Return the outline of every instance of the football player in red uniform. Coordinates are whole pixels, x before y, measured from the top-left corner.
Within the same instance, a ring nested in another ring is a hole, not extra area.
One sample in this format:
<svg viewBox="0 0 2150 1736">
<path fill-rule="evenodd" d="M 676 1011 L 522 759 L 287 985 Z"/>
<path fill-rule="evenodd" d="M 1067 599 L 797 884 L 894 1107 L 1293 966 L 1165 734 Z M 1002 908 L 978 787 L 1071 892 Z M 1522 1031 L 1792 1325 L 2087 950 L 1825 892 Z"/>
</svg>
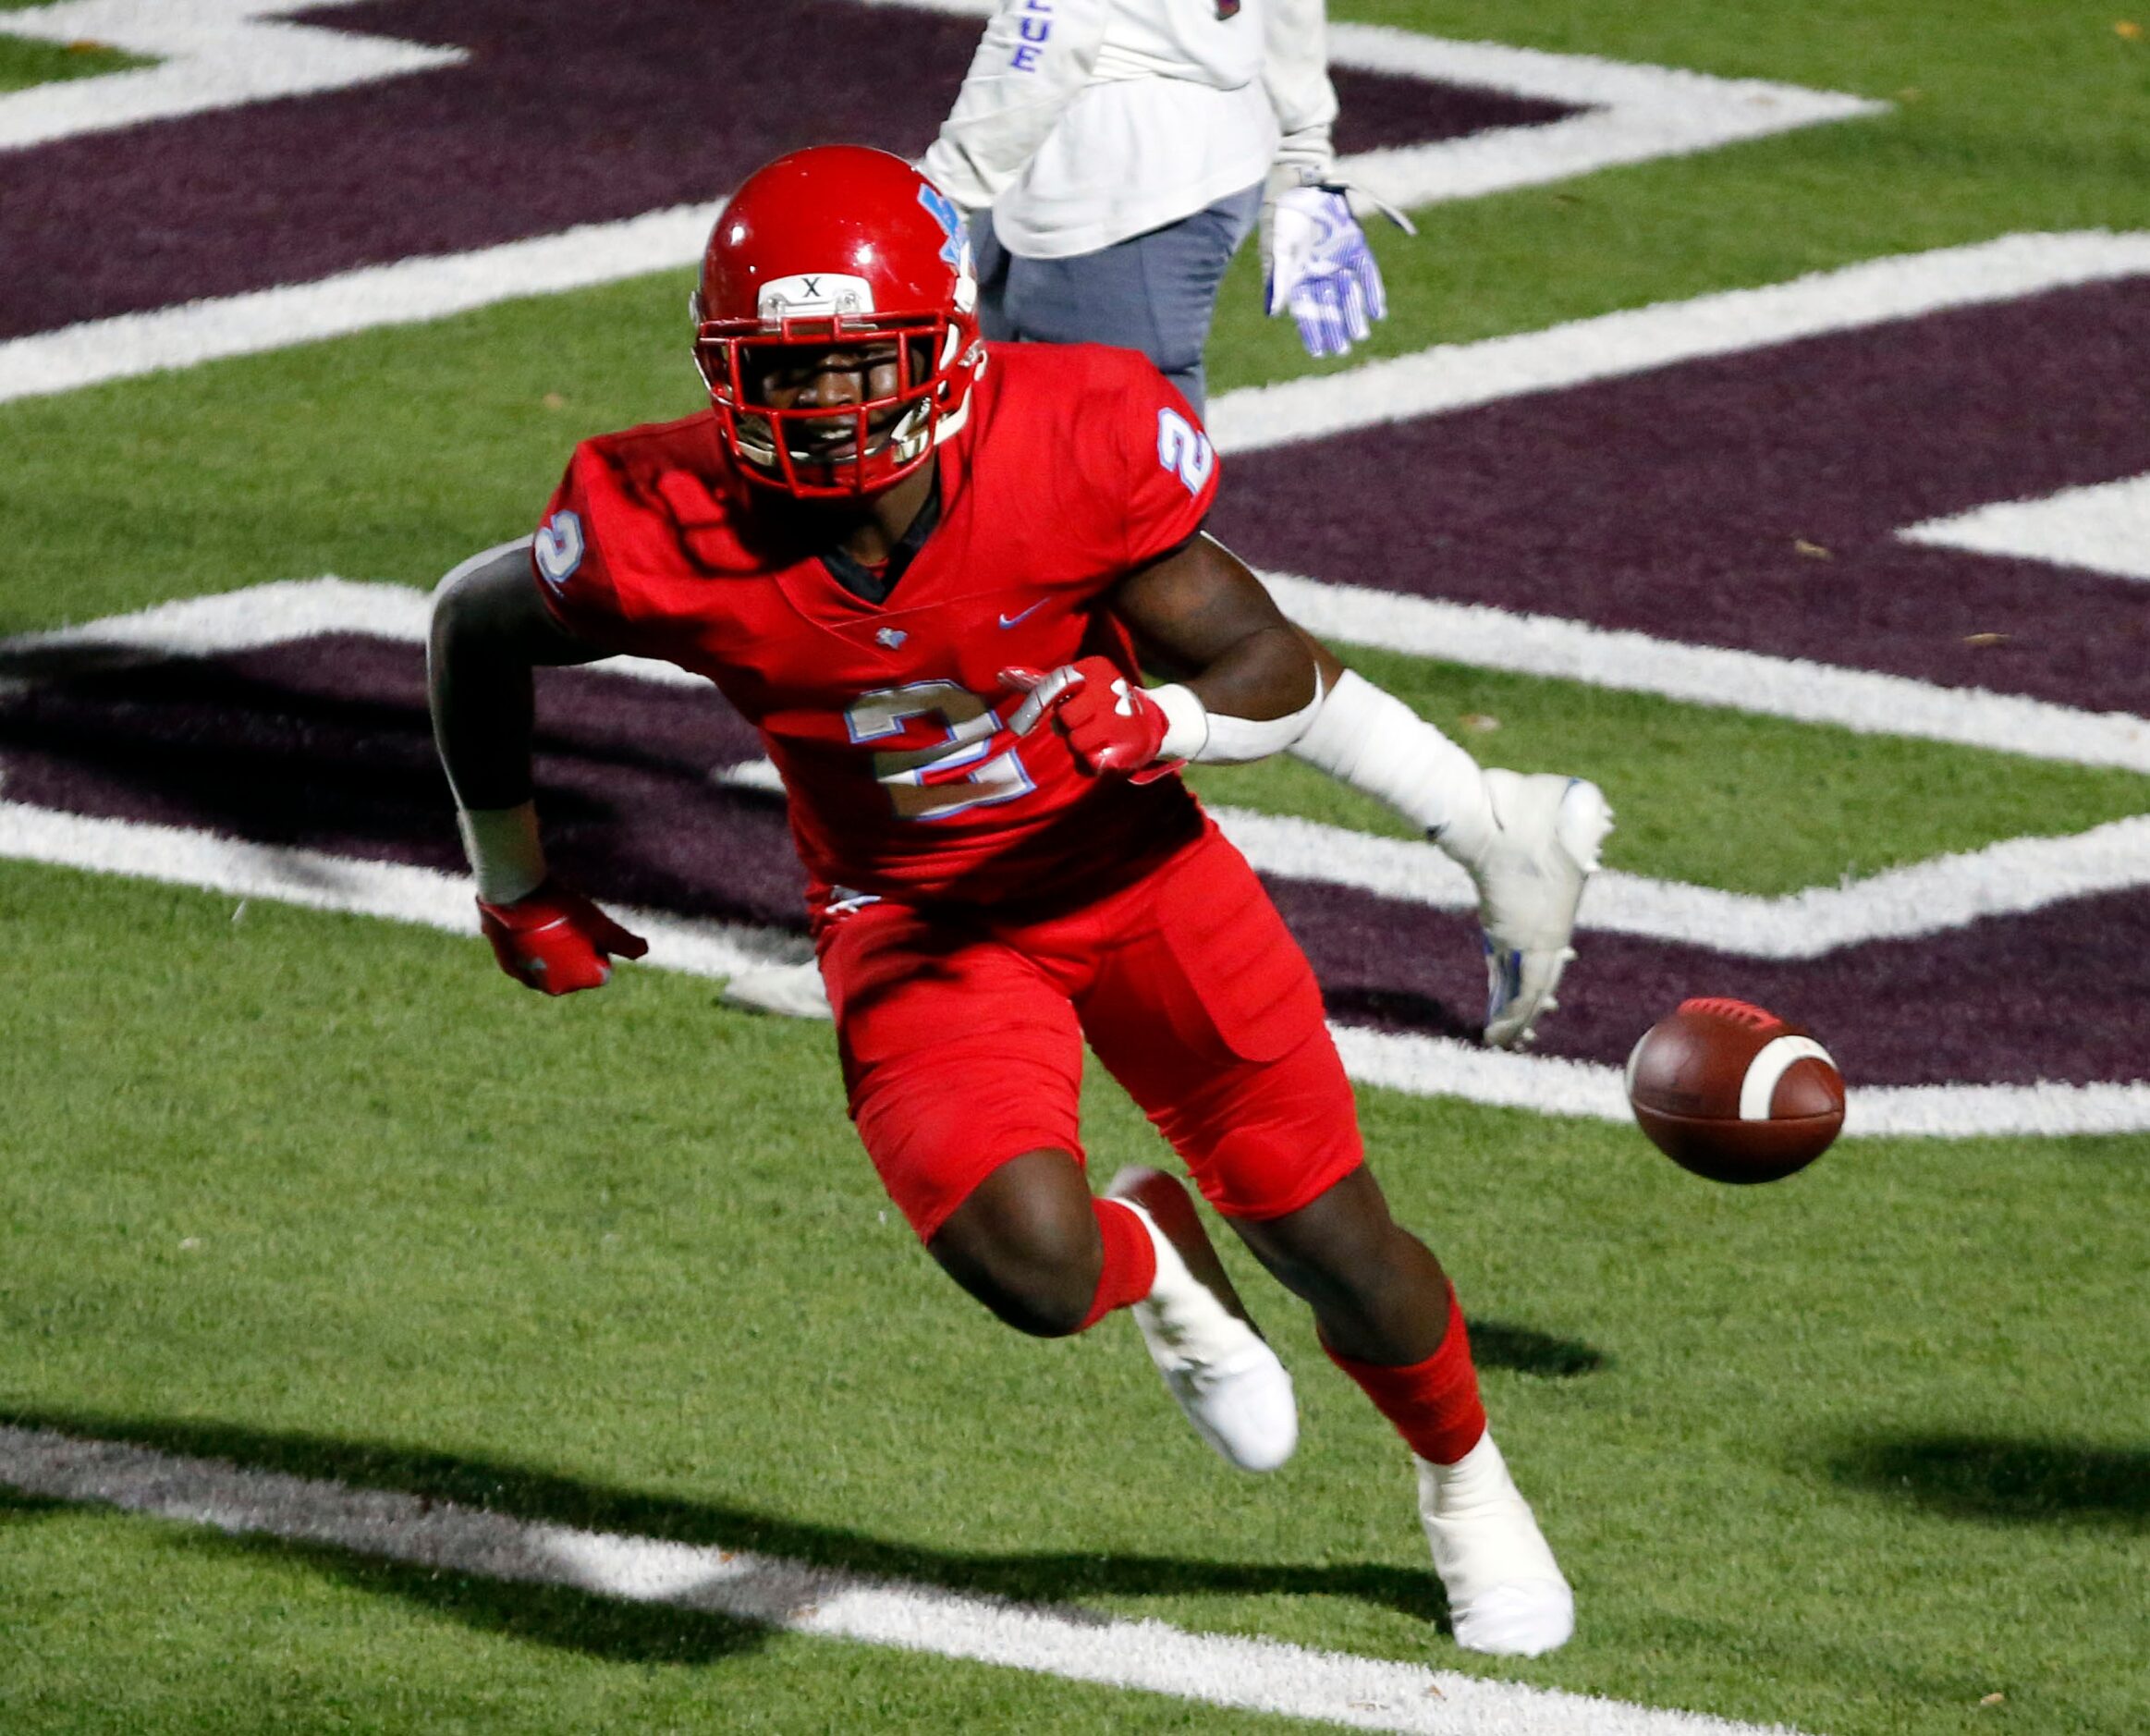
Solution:
<svg viewBox="0 0 2150 1736">
<path fill-rule="evenodd" d="M 702 270 L 695 351 L 713 401 L 702 415 L 582 443 L 530 547 L 467 567 L 436 604 L 429 662 L 435 726 L 478 882 L 483 929 L 507 972 L 552 994 L 597 985 L 643 944 L 546 873 L 531 798 L 531 667 L 631 653 L 705 674 L 760 731 L 785 782 L 852 1118 L 883 1182 L 938 1264 L 998 1317 L 1031 1335 L 1063 1336 L 1128 1306 L 1168 1388 L 1203 1436 L 1242 1469 L 1273 1469 L 1297 1444 L 1291 1380 L 1246 1314 L 1179 1182 L 1152 1170 L 1124 1171 L 1102 1199 L 1086 1183 L 1076 1107 L 1084 1039 L 1177 1150 L 1201 1191 L 1278 1280 L 1311 1304 L 1329 1354 L 1391 1421 L 1417 1458 L 1421 1512 L 1462 1645 L 1537 1654 L 1571 1633 L 1570 1591 L 1486 1428 L 1461 1313 L 1435 1256 L 1392 1218 L 1362 1154 L 1353 1104 L 1310 968 L 1251 871 L 1174 774 L 1181 760 L 1252 760 L 1294 742 L 1319 711 L 1328 668 L 1242 565 L 1201 531 L 1218 482 L 1215 451 L 1179 397 L 1141 356 L 1095 347 L 985 346 L 961 220 L 938 189 L 897 157 L 848 146 L 783 156 L 751 177 L 716 220 Z M 1182 679 L 1145 688 L 1136 653 Z"/>
</svg>

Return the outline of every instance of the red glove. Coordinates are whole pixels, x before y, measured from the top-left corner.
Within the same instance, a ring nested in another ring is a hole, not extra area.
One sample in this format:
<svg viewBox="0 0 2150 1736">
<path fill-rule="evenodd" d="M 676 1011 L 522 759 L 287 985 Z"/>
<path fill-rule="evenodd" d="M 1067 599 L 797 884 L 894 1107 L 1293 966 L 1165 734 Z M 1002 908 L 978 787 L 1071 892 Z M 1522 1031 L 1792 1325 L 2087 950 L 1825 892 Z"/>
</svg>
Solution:
<svg viewBox="0 0 2150 1736">
<path fill-rule="evenodd" d="M 478 900 L 483 931 L 503 970 L 526 985 L 554 996 L 605 984 L 611 975 L 610 954 L 638 960 L 648 951 L 647 942 L 615 923 L 585 897 L 548 880 L 525 897 L 505 905 Z"/>
<path fill-rule="evenodd" d="M 1069 741 L 1080 766 L 1093 776 L 1124 776 L 1144 784 L 1175 770 L 1182 762 L 1154 764 L 1169 726 L 1168 717 L 1139 683 L 1105 657 L 1093 655 L 1046 672 L 1016 667 L 1001 671 L 1001 679 L 1029 693 L 1009 726 L 1018 735 L 1027 734 L 1047 713 Z"/>
</svg>

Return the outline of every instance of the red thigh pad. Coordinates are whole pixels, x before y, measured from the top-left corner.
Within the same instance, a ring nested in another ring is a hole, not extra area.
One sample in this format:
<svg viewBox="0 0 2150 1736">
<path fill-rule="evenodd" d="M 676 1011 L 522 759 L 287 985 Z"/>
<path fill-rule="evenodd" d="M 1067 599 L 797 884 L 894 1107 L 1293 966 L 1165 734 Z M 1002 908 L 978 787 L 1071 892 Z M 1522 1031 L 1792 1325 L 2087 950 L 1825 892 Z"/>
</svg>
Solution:
<svg viewBox="0 0 2150 1736">
<path fill-rule="evenodd" d="M 1084 1031 L 1096 1053 L 1182 1157 L 1205 1197 L 1226 1215 L 1259 1219 L 1280 1216 L 1310 1202 L 1363 1162 L 1354 1099 L 1325 1022 L 1319 990 L 1310 965 L 1240 851 L 1214 832 L 1160 870 L 1144 924 L 1121 937 L 1080 1003 Z"/>
<path fill-rule="evenodd" d="M 1082 1039 L 1067 996 L 1022 956 L 973 923 L 932 918 L 902 906 L 874 903 L 833 922 L 821 937 L 821 961 L 836 1019 L 849 1111 L 886 1189 L 923 1241 L 999 1165 L 1029 1150 L 1061 1149 L 1082 1160 L 1078 1127 Z"/>
</svg>

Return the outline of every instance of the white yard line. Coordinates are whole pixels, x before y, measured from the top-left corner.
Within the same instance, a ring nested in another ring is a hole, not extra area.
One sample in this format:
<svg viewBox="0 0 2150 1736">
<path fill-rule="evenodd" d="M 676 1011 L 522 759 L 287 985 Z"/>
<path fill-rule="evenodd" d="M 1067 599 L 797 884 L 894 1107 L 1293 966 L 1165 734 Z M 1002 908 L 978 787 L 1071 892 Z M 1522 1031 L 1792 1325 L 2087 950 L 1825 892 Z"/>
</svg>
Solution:
<svg viewBox="0 0 2150 1736">
<path fill-rule="evenodd" d="M 1389 1032 L 1332 1021 L 1330 1027 L 1349 1075 L 1356 1081 L 1418 1095 L 1453 1096 L 1494 1106 L 1524 1108 L 1542 1113 L 1618 1121 L 1629 1119 L 1621 1069 L 1605 1065 L 1484 1048 L 1475 1044 L 1416 1033 Z"/>
<path fill-rule="evenodd" d="M 1484 1104 L 1620 1122 L 1630 1119 L 1619 1067 L 1488 1050 L 1459 1040 L 1331 1023 L 1349 1074 L 1356 1081 L 1419 1095 L 1453 1096 Z M 2150 1133 L 2150 1081 L 2085 1084 L 1856 1086 L 1847 1094 L 1846 1135 L 1957 1139 Z"/>
<path fill-rule="evenodd" d="M 1898 533 L 1906 540 L 1925 544 L 2078 567 L 2126 579 L 2150 581 L 2150 473 L 2101 483 L 2066 489 L 2043 497 L 1996 503 L 1905 528 Z"/>
<path fill-rule="evenodd" d="M 30 861 L 336 911 L 370 915 L 470 935 L 476 927 L 467 880 L 426 870 L 228 839 L 202 832 L 63 813 L 0 800 L 0 859 Z M 1619 1121 L 1627 1119 L 1619 1069 L 1604 1065 L 1489 1051 L 1451 1040 L 1331 1023 L 1351 1078 L 1417 1095 L 1462 1097 L 1475 1102 Z M 2150 1131 L 2150 1082 L 2135 1084 L 1863 1088 L 1851 1093 L 1847 1131 L 1956 1138 Z M 808 957 L 804 941 L 777 930 L 703 923 L 628 907 L 619 916 L 651 941 L 650 966 L 720 979 L 751 966 Z"/>
<path fill-rule="evenodd" d="M 204 831 L 67 813 L 0 799 L 0 859 L 42 862 L 337 912 L 360 914 L 473 935 L 479 931 L 469 879 L 406 864 L 366 861 L 296 848 L 234 840 Z M 633 907 L 617 906 L 618 918 L 650 941 L 649 965 L 716 979 L 769 963 L 801 961 L 812 955 L 806 940 L 779 930 L 694 920 Z"/>
<path fill-rule="evenodd" d="M 66 4 L 0 13 L 0 32 L 65 43 L 93 42 L 158 62 L 150 67 L 39 86 L 0 96 L 0 153 L 90 133 L 275 99 L 324 92 L 463 63 L 467 52 L 279 20 L 273 15 L 354 4 L 356 0 L 68 0 Z"/>
<path fill-rule="evenodd" d="M 133 649 L 153 655 L 202 656 L 250 650 L 294 639 L 327 633 L 359 633 L 418 645 L 425 642 L 432 600 L 426 593 L 401 584 L 355 581 L 330 575 L 314 579 L 275 581 L 219 593 L 177 599 L 124 614 L 0 640 L 0 659 L 94 646 Z"/>
<path fill-rule="evenodd" d="M 1584 932 L 1622 934 L 1708 949 L 1733 958 L 1811 960 L 1847 947 L 1924 936 L 1993 917 L 2028 913 L 2061 901 L 2150 885 L 2150 814 L 2114 822 L 2071 837 L 2010 838 L 1978 850 L 1946 855 L 1856 881 L 1775 897 L 1746 895 L 1605 869 L 1592 878 L 1578 916 Z M 1267 877 L 1362 890 L 1399 901 L 1455 911 L 1475 910 L 1476 891 L 1460 867 L 1430 843 L 1378 837 L 1298 817 L 1210 803 L 1209 812 L 1233 844 Z M 724 767 L 717 776 L 726 785 L 780 795 L 784 787 L 772 761 L 763 758 Z"/>
<path fill-rule="evenodd" d="M 588 1532 L 388 1490 L 366 1489 L 44 1431 L 0 1425 L 0 1483 L 43 1499 L 104 1505 L 170 1521 L 514 1583 L 560 1587 L 604 1598 L 720 1614 L 781 1632 L 932 1655 L 1244 1711 L 1294 1717 L 1340 1728 L 1437 1736 L 1795 1736 L 1785 1725 L 1757 1726 L 1264 1640 L 1183 1631 L 1159 1621 L 1102 1618 L 961 1595 L 928 1584 L 875 1579 L 793 1560 L 645 1537 Z M 1447 1643 L 1429 1632 L 1428 1649 Z"/>
<path fill-rule="evenodd" d="M 1603 315 L 1532 332 L 1427 349 L 1345 370 L 1227 394 L 1212 403 L 1207 424 L 1220 452 L 1241 453 L 1574 385 L 1959 308 L 1991 304 L 2080 285 L 2150 274 L 2150 233 L 2077 232 L 2012 235 L 1996 240 L 1868 262 L 1762 287 L 1727 291 Z"/>
<path fill-rule="evenodd" d="M 230 592 L 175 600 L 129 613 L 0 640 L 0 678 L 7 673 L 7 661 L 55 651 L 105 646 L 156 656 L 202 656 L 248 651 L 310 636 L 336 633 L 361 634 L 410 644 L 425 643 L 432 604 L 431 594 L 409 586 L 382 581 L 356 581 L 331 575 L 310 580 L 271 581 Z M 711 690 L 710 682 L 666 662 L 617 656 L 581 666 L 659 684 Z M 488 555 L 528 543 L 526 537 L 498 545 Z"/>
<path fill-rule="evenodd" d="M 1938 737 L 2081 764 L 2125 764 L 2150 772 L 2150 724 L 1880 677 L 1833 682 L 1859 673 L 1742 654 L 1716 654 L 1476 607 L 1458 628 L 1416 615 L 1419 601 L 1275 579 L 1288 609 L 1321 633 L 1409 650 L 1431 649 L 1420 637 L 1442 634 L 1444 653 L 1460 660 L 1619 685 L 1646 685 L 1691 700 L 1704 688 L 1720 703 L 1782 701 L 1808 721 L 1883 728 L 1892 716 L 1923 716 Z M 1747 958 L 1805 959 L 1875 940 L 1915 937 L 1991 917 L 2026 913 L 2059 901 L 2150 884 L 2150 817 L 2111 823 L 2073 837 L 2017 838 L 1841 884 L 1765 898 L 1606 870 L 1593 881 L 1582 915 L 1585 929 L 1640 935 Z M 150 655 L 214 655 L 327 632 L 357 632 L 409 643 L 423 642 L 430 599 L 409 587 L 331 579 L 281 582 L 160 605 L 137 613 L 0 642 L 0 673 L 37 653 L 105 645 Z M 1343 886 L 1441 909 L 1472 910 L 1476 899 L 1464 874 L 1434 846 L 1227 806 L 1215 810 L 1221 825 L 1259 870 L 1281 877 Z M 666 663 L 620 657 L 592 667 L 667 685 L 707 685 Z M 761 789 L 780 789 L 766 760 L 724 768 L 723 780 Z M 1682 666 L 1709 670 L 1713 656 L 1728 660 L 1706 683 L 1666 673 Z M 2133 723 L 2144 751 L 2132 758 L 2124 726 Z"/>
<path fill-rule="evenodd" d="M 0 343 L 0 402 L 462 312 L 511 299 L 555 293 L 688 265 L 699 258 L 715 205 L 683 206 L 458 254 L 402 260 L 306 283 L 92 321 Z M 1337 25 L 1331 52 L 1341 65 L 1592 105 L 1589 112 L 1545 126 L 1499 128 L 1459 140 L 1344 157 L 1338 171 L 1399 203 L 1423 206 L 1884 110 L 1887 105 L 1831 92 L 1484 43 L 1452 42 L 1387 28 Z M 156 118 L 387 78 L 460 61 L 463 53 L 255 18 L 280 8 L 259 0 L 68 0 L 68 4 L 0 15 L 0 30 L 63 41 L 91 38 L 169 60 L 155 67 L 43 86 L 0 97 L 0 150 Z M 978 13 L 971 0 L 904 0 L 923 9 Z"/>
<path fill-rule="evenodd" d="M 1905 678 L 1756 654 L 1691 645 L 1559 619 L 1273 574 L 1264 578 L 1289 613 L 1323 637 L 1482 667 L 1566 679 L 1865 733 L 1908 736 L 2072 764 L 2150 772 L 2150 720 L 2119 713 L 2093 713 L 1982 690 L 1939 687 Z M 424 593 L 404 586 L 331 578 L 275 582 L 153 606 L 139 612 L 0 642 L 0 654 L 97 642 L 186 655 L 239 650 L 312 633 L 350 631 L 421 643 L 429 602 Z M 669 665 L 623 657 L 598 666 L 674 685 L 706 685 Z"/>
<path fill-rule="evenodd" d="M 1855 881 L 1770 898 L 1604 870 L 1592 878 L 1580 914 L 1581 928 L 1697 947 L 1733 957 L 1788 960 L 1817 958 L 1844 947 L 1935 934 L 1988 918 L 2026 913 L 2064 900 L 2150 885 L 2150 814 L 2114 822 L 2069 837 L 2014 837 L 1977 850 L 1945 855 Z M 1432 844 L 1372 836 L 1295 817 L 1213 805 L 1211 813 L 1257 869 L 1274 877 L 1354 887 L 1399 900 L 1453 911 L 1475 910 L 1476 893 L 1463 872 Z"/>
<path fill-rule="evenodd" d="M 1397 205 L 1417 207 L 1554 182 L 1612 166 L 1695 153 L 1796 128 L 1887 113 L 1891 104 L 1783 83 L 1723 79 L 1674 68 L 1481 43 L 1439 39 L 1389 27 L 1336 23 L 1329 30 L 1330 58 L 1334 65 L 1468 87 L 1482 87 L 1581 107 L 1584 112 L 1554 122 L 1489 129 L 1441 143 L 1374 151 L 1341 159 L 1338 176 Z"/>
<path fill-rule="evenodd" d="M 1320 637 L 1486 668 L 1558 679 L 1872 734 L 1912 737 L 2076 764 L 2150 772 L 2150 719 L 2125 713 L 2094 713 L 1979 689 L 1938 686 L 1899 676 L 1737 650 L 1692 644 L 1573 621 L 1269 572 L 1264 579 L 1288 614 Z"/>
<path fill-rule="evenodd" d="M 564 292 L 686 265 L 700 257 L 716 206 L 693 205 L 654 212 L 622 222 L 597 224 L 457 255 L 410 258 L 316 281 L 97 320 L 0 342 L 0 402 L 71 391 L 86 386 L 395 325 L 424 323 L 523 297 Z"/>
</svg>

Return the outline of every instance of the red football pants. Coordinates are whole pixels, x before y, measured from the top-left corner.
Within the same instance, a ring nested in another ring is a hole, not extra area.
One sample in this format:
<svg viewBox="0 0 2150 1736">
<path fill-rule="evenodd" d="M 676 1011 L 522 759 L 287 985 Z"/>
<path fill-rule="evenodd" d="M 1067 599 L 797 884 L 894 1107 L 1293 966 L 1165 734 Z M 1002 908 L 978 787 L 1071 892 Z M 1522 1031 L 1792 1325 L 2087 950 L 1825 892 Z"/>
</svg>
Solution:
<svg viewBox="0 0 2150 1736">
<path fill-rule="evenodd" d="M 874 901 L 825 920 L 819 935 L 820 958 L 837 1022 L 850 1115 L 889 1194 L 923 1241 L 1000 1165 L 1032 1149 L 1060 1148 L 1083 1160 L 1077 1118 L 1084 1039 L 1180 1155 L 1202 1192 L 1220 1213 L 1256 1220 L 1280 1216 L 1309 1204 L 1363 1161 L 1350 1090 L 1325 1021 L 1311 967 L 1242 856 L 1213 827 L 1131 884 L 1090 904 L 1047 915 L 1014 917 L 977 907 L 917 908 Z"/>
</svg>

